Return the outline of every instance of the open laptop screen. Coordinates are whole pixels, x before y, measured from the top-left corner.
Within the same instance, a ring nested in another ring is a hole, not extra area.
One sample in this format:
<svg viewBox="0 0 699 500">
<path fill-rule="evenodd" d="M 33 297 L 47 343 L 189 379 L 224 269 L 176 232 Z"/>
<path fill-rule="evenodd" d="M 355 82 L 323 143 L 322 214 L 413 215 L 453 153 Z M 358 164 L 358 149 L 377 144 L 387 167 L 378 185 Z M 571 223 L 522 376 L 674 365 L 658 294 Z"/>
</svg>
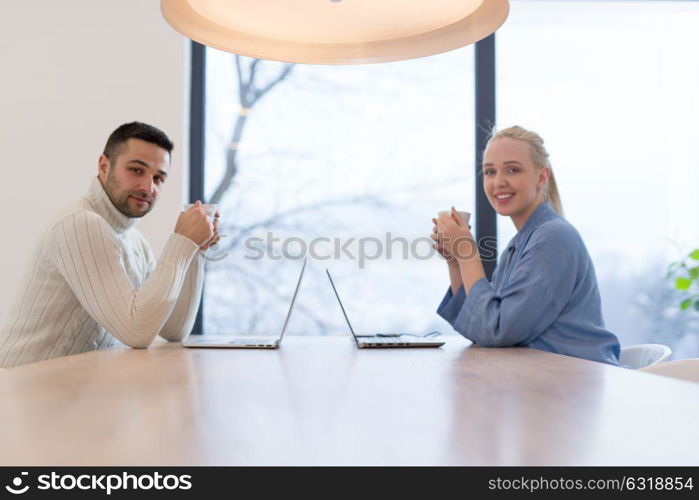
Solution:
<svg viewBox="0 0 699 500">
<path fill-rule="evenodd" d="M 359 344 L 357 337 L 353 329 L 340 298 L 328 269 L 326 267 L 326 272 L 330 281 L 332 287 L 334 292 L 342 311 L 343 315 L 356 342 Z"/>
</svg>

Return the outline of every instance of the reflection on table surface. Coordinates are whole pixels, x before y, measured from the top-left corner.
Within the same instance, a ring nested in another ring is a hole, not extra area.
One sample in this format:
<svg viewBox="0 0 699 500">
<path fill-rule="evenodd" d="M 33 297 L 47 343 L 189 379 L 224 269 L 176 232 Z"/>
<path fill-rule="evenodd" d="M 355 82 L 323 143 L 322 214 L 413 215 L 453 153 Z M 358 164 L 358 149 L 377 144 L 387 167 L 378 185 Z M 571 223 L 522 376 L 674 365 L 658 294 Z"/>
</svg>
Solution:
<svg viewBox="0 0 699 500">
<path fill-rule="evenodd" d="M 366 464 L 481 465 L 594 465 L 699 464 L 699 385 L 664 378 L 527 348 L 490 349 L 474 346 L 457 336 L 448 336 L 443 348 L 357 349 L 349 337 L 315 337 L 287 336 L 280 350 L 186 349 L 177 344 L 158 344 L 146 350 L 121 349 L 95 352 L 47 361 L 0 372 L 0 396 L 3 409 L 0 415 L 0 462 L 4 465 Z"/>
</svg>

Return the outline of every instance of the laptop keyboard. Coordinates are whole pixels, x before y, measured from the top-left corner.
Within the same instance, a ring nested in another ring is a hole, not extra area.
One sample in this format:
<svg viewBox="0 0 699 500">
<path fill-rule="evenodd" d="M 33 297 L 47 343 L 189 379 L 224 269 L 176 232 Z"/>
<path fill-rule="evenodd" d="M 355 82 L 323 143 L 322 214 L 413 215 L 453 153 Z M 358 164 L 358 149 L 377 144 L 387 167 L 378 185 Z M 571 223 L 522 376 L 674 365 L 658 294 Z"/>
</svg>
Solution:
<svg viewBox="0 0 699 500">
<path fill-rule="evenodd" d="M 274 344 L 276 341 L 276 339 L 244 338 L 236 338 L 228 343 L 235 344 L 256 344 L 254 345 L 263 344 Z"/>
<path fill-rule="evenodd" d="M 394 344 L 401 344 L 411 342 L 413 342 L 418 339 L 408 339 L 400 337 L 361 337 L 358 339 L 362 342 L 369 343 Z"/>
</svg>

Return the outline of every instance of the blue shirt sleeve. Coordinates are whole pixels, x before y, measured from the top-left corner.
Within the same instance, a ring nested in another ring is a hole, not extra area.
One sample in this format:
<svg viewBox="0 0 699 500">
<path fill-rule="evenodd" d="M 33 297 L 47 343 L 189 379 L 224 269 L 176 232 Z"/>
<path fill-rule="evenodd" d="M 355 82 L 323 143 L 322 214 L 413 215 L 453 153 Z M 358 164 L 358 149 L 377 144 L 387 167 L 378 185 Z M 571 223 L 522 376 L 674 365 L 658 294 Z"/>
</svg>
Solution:
<svg viewBox="0 0 699 500">
<path fill-rule="evenodd" d="M 454 326 L 454 322 L 460 311 L 466 298 L 466 297 L 463 285 L 458 290 L 456 295 L 452 294 L 451 287 L 449 287 L 446 294 L 437 310 L 438 314 L 453 326 Z"/>
<path fill-rule="evenodd" d="M 535 231 L 520 257 L 512 261 L 509 275 L 498 295 L 487 279 L 483 278 L 475 283 L 463 301 L 461 309 L 451 323 L 459 333 L 478 344 L 485 346 L 504 346 L 527 345 L 543 333 L 560 315 L 572 294 L 580 264 L 578 244 L 574 235 L 565 231 L 549 231 L 542 226 Z M 444 310 L 450 312 L 451 303 L 446 303 Z"/>
</svg>

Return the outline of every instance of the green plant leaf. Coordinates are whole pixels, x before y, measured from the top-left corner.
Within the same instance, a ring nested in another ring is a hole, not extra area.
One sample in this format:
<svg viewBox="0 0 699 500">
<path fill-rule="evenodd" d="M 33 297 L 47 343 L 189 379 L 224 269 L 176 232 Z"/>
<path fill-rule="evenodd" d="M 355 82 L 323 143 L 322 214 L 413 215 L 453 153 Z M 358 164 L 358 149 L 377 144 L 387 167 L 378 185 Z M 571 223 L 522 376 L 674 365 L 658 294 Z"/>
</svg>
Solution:
<svg viewBox="0 0 699 500">
<path fill-rule="evenodd" d="M 686 278 L 680 277 L 676 279 L 675 283 L 675 287 L 679 290 L 688 290 L 692 284 L 692 280 Z"/>
<path fill-rule="evenodd" d="M 699 249 L 696 249 L 690 253 L 689 256 L 691 259 L 695 260 L 699 260 Z"/>
<path fill-rule="evenodd" d="M 688 299 L 683 300 L 680 305 L 680 309 L 683 310 L 684 310 L 688 309 L 690 305 L 691 305 L 693 300 L 692 298 L 688 298 Z M 697 304 L 698 303 L 695 303 L 695 308 Z"/>
<path fill-rule="evenodd" d="M 693 267 L 688 270 L 690 279 L 695 280 L 699 279 L 699 266 L 695 266 L 697 267 Z"/>
</svg>

